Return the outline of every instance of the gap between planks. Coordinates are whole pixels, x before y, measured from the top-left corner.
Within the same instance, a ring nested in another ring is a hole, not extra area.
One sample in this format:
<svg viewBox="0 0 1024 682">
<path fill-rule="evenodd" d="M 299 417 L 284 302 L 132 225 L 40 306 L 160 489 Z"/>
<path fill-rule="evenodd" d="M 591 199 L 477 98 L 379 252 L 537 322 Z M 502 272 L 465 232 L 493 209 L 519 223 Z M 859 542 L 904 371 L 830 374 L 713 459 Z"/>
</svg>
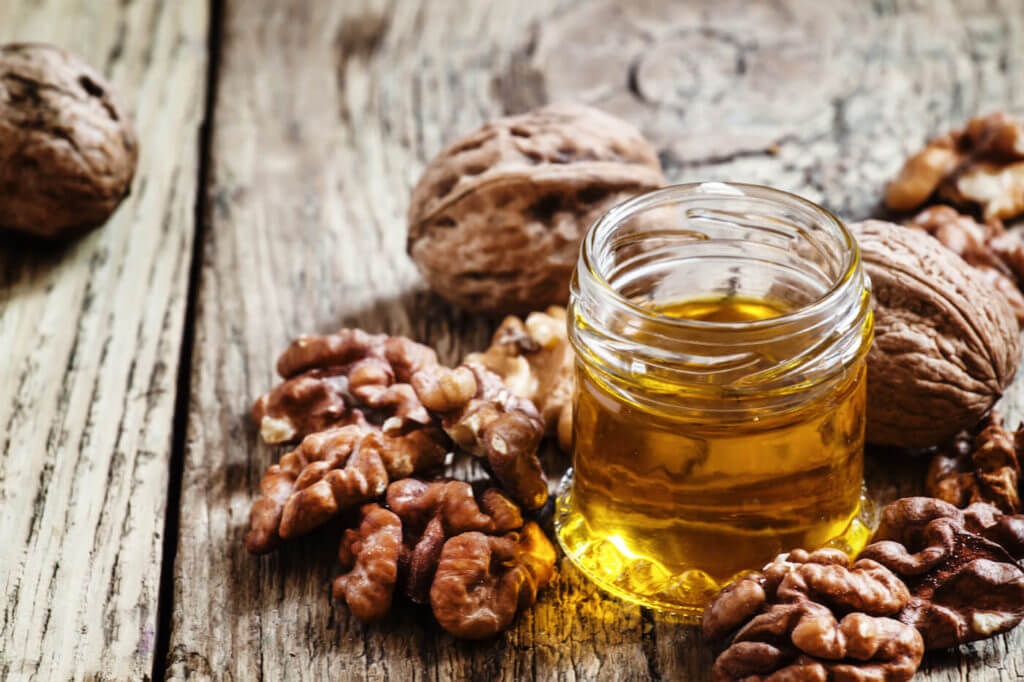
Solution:
<svg viewBox="0 0 1024 682">
<path fill-rule="evenodd" d="M 223 33 L 224 0 L 210 0 L 209 26 L 207 40 L 207 69 L 204 107 L 198 142 L 198 166 L 194 215 L 194 231 L 187 286 L 185 315 L 176 382 L 176 392 L 173 416 L 171 455 L 169 464 L 168 487 L 164 525 L 163 546 L 156 616 L 156 641 L 153 661 L 152 678 L 154 682 L 166 679 L 174 603 L 174 566 L 177 553 L 181 495 L 187 433 L 189 403 L 191 398 L 191 387 L 190 383 L 199 283 L 205 234 L 208 227 L 207 204 L 207 187 L 210 173 L 213 112 L 216 99 Z"/>
</svg>

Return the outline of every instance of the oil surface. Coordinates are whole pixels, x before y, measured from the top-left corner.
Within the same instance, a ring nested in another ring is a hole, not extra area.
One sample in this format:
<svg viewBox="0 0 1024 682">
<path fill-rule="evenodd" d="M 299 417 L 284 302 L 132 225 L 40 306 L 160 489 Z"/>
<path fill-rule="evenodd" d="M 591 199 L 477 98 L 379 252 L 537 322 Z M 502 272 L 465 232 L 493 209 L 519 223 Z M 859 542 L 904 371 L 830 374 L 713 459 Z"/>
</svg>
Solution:
<svg viewBox="0 0 1024 682">
<path fill-rule="evenodd" d="M 859 550 L 870 531 L 857 520 L 862 492 L 862 459 L 865 407 L 864 367 L 862 362 L 840 379 L 828 394 L 787 415 L 752 413 L 740 423 L 716 421 L 710 414 L 700 419 L 654 415 L 610 392 L 587 368 L 577 370 L 579 393 L 575 416 L 574 485 L 560 497 L 556 523 L 560 542 L 576 564 L 602 587 L 629 600 L 674 612 L 692 621 L 721 586 L 742 572 L 761 567 L 779 553 L 800 547 L 811 549 L 830 543 L 844 549 Z M 686 301 L 656 308 L 665 315 L 696 320 L 730 322 L 765 319 L 786 312 L 774 302 L 743 298 Z M 637 386 L 640 391 L 667 391 L 664 382 Z"/>
<path fill-rule="evenodd" d="M 740 322 L 767 319 L 790 312 L 783 303 L 764 299 L 734 296 L 726 298 L 704 298 L 661 305 L 652 308 L 663 315 L 675 318 L 714 322 Z"/>
</svg>

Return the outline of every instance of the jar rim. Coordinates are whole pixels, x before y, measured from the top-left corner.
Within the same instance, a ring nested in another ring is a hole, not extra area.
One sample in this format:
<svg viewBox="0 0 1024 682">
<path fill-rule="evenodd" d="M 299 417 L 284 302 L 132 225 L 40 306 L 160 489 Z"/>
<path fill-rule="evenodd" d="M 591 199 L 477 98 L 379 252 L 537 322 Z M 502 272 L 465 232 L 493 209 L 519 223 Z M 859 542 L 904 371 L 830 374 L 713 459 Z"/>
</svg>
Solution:
<svg viewBox="0 0 1024 682">
<path fill-rule="evenodd" d="M 641 194 L 611 208 L 591 226 L 584 238 L 580 256 L 583 266 L 604 291 L 611 295 L 613 301 L 644 319 L 673 328 L 709 331 L 752 330 L 769 329 L 774 326 L 789 324 L 820 313 L 823 309 L 832 306 L 854 280 L 860 268 L 861 255 L 858 243 L 844 223 L 830 211 L 801 196 L 764 185 L 745 183 L 714 181 L 703 181 L 671 185 Z M 840 273 L 825 291 L 812 301 L 793 309 L 768 318 L 727 322 L 684 318 L 665 314 L 655 309 L 635 303 L 618 291 L 594 265 L 592 255 L 597 246 L 598 236 L 646 210 L 668 203 L 671 199 L 682 200 L 697 193 L 703 198 L 750 198 L 764 200 L 776 200 L 794 204 L 819 216 L 824 222 L 836 227 L 844 243 L 844 260 Z"/>
</svg>

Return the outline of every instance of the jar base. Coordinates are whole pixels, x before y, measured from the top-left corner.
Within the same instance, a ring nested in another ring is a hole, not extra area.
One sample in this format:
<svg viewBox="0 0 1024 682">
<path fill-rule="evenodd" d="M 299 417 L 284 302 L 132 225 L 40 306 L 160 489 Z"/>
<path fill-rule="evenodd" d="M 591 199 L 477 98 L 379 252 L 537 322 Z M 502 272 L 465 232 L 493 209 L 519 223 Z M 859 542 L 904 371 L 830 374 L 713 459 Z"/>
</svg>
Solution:
<svg viewBox="0 0 1024 682">
<path fill-rule="evenodd" d="M 666 620 L 690 624 L 699 624 L 705 607 L 729 580 L 719 582 L 703 571 L 695 569 L 681 573 L 673 572 L 655 560 L 632 552 L 621 538 L 596 536 L 590 532 L 585 518 L 575 510 L 572 500 L 573 469 L 570 468 L 560 482 L 557 494 L 554 522 L 556 538 L 568 558 L 589 580 L 605 591 L 623 600 L 659 611 Z M 864 494 L 861 504 L 844 531 L 825 544 L 855 556 L 868 542 L 874 525 L 874 508 Z"/>
</svg>

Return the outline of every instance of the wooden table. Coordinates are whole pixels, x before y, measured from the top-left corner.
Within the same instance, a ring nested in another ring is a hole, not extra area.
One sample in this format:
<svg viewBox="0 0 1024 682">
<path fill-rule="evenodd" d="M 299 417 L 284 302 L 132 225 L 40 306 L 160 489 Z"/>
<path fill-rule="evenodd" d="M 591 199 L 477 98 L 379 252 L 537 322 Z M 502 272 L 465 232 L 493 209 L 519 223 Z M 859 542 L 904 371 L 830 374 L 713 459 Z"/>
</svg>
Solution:
<svg viewBox="0 0 1024 682">
<path fill-rule="evenodd" d="M 279 453 L 259 443 L 245 416 L 250 400 L 273 383 L 273 358 L 295 334 L 353 325 L 412 336 L 435 346 L 447 362 L 486 344 L 493 322 L 456 311 L 426 291 L 404 251 L 406 201 L 420 170 L 445 142 L 490 118 L 556 100 L 581 99 L 634 121 L 656 142 L 670 180 L 725 179 L 770 184 L 801 194 L 854 220 L 875 213 L 883 184 L 924 137 L 994 108 L 1024 112 L 1024 6 L 1016 1 L 846 2 L 455 0 L 347 1 L 319 0 L 7 0 L 0 3 L 0 40 L 55 41 L 84 56 L 115 80 L 134 110 L 143 150 L 133 193 L 106 227 L 62 248 L 0 236 L 0 583 L 0 680 L 197 678 L 202 679 L 642 679 L 707 680 L 711 657 L 695 631 L 598 593 L 563 559 L 559 579 L 509 632 L 489 642 L 463 643 L 444 635 L 423 611 L 400 609 L 378 625 L 364 626 L 328 599 L 337 535 L 318 533 L 266 558 L 253 558 L 242 548 L 249 508 L 263 471 Z M 1024 627 L 1006 637 L 925 658 L 922 680 L 1013 680 L 1024 676 Z M 920 490 L 922 464 L 891 452 L 869 456 L 871 490 L 881 500 Z M 1023 376 L 1003 403 L 1012 418 L 1022 417 Z"/>
</svg>

